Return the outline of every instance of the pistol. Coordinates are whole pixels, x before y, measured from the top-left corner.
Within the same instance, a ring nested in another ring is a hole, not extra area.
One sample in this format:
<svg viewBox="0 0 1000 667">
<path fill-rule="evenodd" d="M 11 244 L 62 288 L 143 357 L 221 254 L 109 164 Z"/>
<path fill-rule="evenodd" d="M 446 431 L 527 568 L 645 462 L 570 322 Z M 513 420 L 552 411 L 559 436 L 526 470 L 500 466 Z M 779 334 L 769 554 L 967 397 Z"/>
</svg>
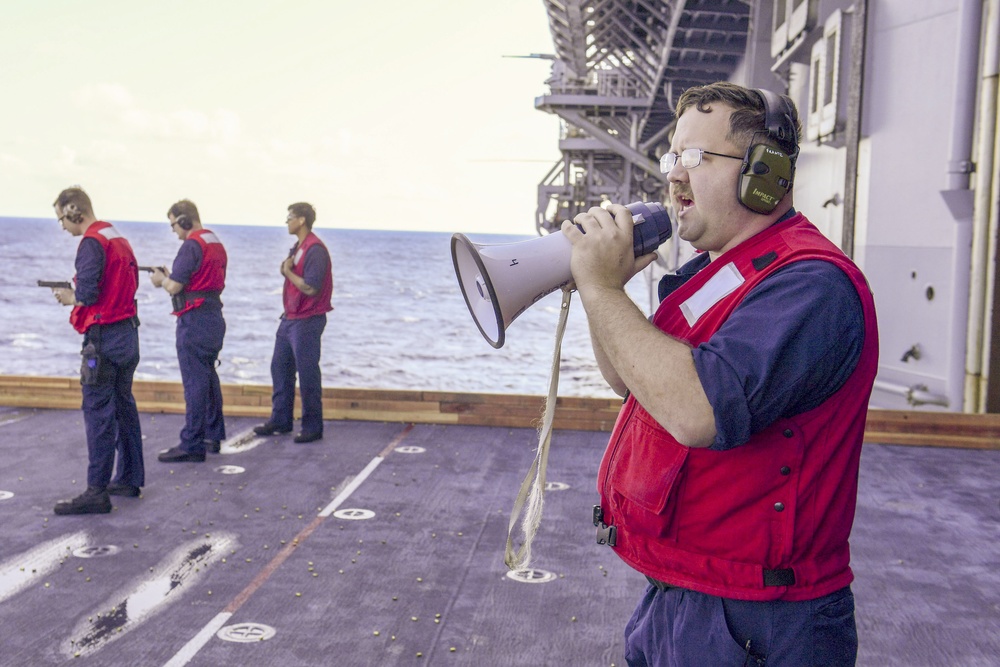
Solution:
<svg viewBox="0 0 1000 667">
<path fill-rule="evenodd" d="M 37 285 L 41 287 L 56 288 L 64 288 L 68 289 L 72 288 L 71 282 L 65 281 L 50 281 L 38 280 Z"/>
<path fill-rule="evenodd" d="M 167 274 L 167 272 L 165 267 L 141 266 L 137 266 L 138 270 L 147 272 L 151 274 L 158 268 Z"/>
</svg>

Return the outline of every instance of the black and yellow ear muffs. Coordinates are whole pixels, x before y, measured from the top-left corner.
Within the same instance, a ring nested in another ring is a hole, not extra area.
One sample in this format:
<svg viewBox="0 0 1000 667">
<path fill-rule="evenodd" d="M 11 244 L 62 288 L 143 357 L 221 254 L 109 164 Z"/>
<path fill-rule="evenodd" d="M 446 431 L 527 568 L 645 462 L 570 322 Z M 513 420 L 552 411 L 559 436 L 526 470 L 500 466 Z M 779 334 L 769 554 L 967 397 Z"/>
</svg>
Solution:
<svg viewBox="0 0 1000 667">
<path fill-rule="evenodd" d="M 78 225 L 84 223 L 84 217 L 75 204 L 70 204 L 64 208 L 65 215 L 64 217 L 71 223 Z"/>
<path fill-rule="evenodd" d="M 782 198 L 791 189 L 794 173 L 794 162 L 798 155 L 797 134 L 789 103 L 785 98 L 767 90 L 760 89 L 756 91 L 761 97 L 765 110 L 765 123 L 767 136 L 780 145 L 792 147 L 795 152 L 787 153 L 780 149 L 761 143 L 751 143 L 745 154 L 738 185 L 737 197 L 742 204 L 756 213 L 769 214 L 775 209 Z"/>
<path fill-rule="evenodd" d="M 192 229 L 193 225 L 193 221 L 186 214 L 182 214 L 175 217 L 175 223 L 183 229 L 187 231 Z"/>
</svg>

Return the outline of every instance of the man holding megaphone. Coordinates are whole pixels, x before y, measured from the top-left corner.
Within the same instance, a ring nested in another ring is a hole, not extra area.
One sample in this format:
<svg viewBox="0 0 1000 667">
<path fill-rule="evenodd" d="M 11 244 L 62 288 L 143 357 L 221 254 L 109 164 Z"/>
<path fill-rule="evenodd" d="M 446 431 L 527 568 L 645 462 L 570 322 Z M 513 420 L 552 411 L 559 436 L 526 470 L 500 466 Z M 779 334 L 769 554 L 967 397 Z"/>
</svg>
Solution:
<svg viewBox="0 0 1000 667">
<path fill-rule="evenodd" d="M 571 271 L 587 314 L 597 364 L 613 389 L 626 397 L 597 477 L 602 503 L 593 509 L 599 544 L 609 544 L 625 562 L 646 576 L 650 584 L 626 628 L 626 658 L 630 665 L 701 664 L 854 665 L 857 649 L 848 540 L 855 510 L 859 461 L 868 403 L 877 367 L 878 340 L 873 299 L 862 272 L 791 205 L 799 129 L 797 110 L 787 97 L 722 82 L 687 90 L 678 101 L 676 127 L 669 151 L 661 159 L 681 237 L 702 252 L 660 283 L 661 304 L 650 320 L 629 299 L 623 286 L 653 258 L 632 253 L 632 214 L 624 207 L 592 208 L 561 228 L 572 245 Z"/>
</svg>

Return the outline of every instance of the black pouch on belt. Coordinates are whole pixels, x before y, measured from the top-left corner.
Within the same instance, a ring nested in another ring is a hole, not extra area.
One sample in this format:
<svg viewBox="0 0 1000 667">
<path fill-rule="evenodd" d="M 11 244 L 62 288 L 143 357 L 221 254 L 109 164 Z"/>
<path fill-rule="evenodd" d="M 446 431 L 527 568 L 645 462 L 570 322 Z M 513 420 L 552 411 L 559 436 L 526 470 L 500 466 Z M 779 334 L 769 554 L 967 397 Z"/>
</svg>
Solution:
<svg viewBox="0 0 1000 667">
<path fill-rule="evenodd" d="M 88 334 L 81 352 L 82 359 L 81 368 L 81 385 L 97 385 L 100 368 L 100 334 L 99 325 L 95 325 L 87 332 Z"/>
</svg>

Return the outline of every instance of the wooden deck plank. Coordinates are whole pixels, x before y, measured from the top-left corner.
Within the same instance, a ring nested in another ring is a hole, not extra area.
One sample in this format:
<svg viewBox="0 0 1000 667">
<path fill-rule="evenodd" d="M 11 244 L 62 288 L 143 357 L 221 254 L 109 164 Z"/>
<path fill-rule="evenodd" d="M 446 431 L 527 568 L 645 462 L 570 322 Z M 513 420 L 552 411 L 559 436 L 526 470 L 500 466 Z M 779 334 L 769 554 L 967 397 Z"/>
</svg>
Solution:
<svg viewBox="0 0 1000 667">
<path fill-rule="evenodd" d="M 323 392 L 324 413 L 327 419 L 497 426 L 517 428 L 536 428 L 541 420 L 545 397 L 529 395 L 328 387 Z M 875 443 L 994 450 L 1000 449 L 1000 414 L 971 414 L 871 409 L 866 423 L 866 442 Z M 81 389 L 77 378 L 18 376 L 0 376 L 0 406 L 80 409 Z M 613 428 L 621 403 L 615 398 L 558 397 L 554 424 L 557 429 L 607 432 Z M 132 389 L 141 412 L 184 414 L 183 386 L 178 381 L 136 380 Z M 226 384 L 222 386 L 224 411 L 227 416 L 268 418 L 270 412 L 271 386 Z M 300 415 L 300 403 L 296 399 L 296 415 Z"/>
</svg>

